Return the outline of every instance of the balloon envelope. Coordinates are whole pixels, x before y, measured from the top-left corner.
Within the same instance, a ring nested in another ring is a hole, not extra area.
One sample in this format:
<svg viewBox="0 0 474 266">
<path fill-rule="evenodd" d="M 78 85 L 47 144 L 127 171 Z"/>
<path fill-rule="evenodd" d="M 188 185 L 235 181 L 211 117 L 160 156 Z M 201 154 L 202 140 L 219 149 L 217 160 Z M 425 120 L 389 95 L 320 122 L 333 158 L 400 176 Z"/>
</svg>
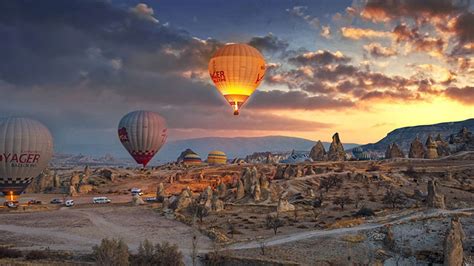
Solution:
<svg viewBox="0 0 474 266">
<path fill-rule="evenodd" d="M 7 195 L 20 195 L 36 176 L 37 176 L 47 167 L 53 153 L 53 142 L 51 134 L 47 128 L 38 121 L 26 118 L 8 118 L 0 120 L 0 191 Z"/>
<path fill-rule="evenodd" d="M 241 107 L 260 84 L 264 77 L 266 68 L 264 58 L 258 50 L 246 44 L 230 44 L 221 48 L 211 57 L 208 68 L 210 76 L 219 92 L 223 95 L 229 104 L 233 107 L 235 115 L 238 115 Z"/>
<path fill-rule="evenodd" d="M 152 158 L 158 152 L 165 142 L 167 137 L 166 121 L 157 113 L 149 111 L 134 111 L 126 115 L 120 120 L 118 128 L 118 135 L 121 142 L 137 163 L 141 164 L 145 167 Z"/>
</svg>

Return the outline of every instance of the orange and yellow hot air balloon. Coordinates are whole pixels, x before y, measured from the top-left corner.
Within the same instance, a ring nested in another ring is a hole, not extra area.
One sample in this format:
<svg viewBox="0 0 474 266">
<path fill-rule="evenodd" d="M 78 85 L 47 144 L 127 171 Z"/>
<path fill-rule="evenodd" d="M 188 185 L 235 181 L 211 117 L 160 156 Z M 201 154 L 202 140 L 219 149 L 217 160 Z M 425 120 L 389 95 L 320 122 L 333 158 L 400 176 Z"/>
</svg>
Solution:
<svg viewBox="0 0 474 266">
<path fill-rule="evenodd" d="M 264 78 L 266 68 L 264 59 L 261 53 L 253 47 L 246 44 L 228 44 L 218 50 L 211 58 L 208 66 L 210 75 L 214 83 L 218 90 L 225 98 L 233 108 L 234 115 L 238 115 L 240 109 L 250 96 L 256 89 Z"/>
</svg>

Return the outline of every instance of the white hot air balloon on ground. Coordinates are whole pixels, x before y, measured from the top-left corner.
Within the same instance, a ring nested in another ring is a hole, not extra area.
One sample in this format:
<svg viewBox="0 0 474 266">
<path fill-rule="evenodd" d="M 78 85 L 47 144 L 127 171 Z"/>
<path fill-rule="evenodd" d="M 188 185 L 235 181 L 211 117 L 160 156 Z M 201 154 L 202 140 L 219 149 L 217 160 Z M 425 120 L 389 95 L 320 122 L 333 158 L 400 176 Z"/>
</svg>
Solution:
<svg viewBox="0 0 474 266">
<path fill-rule="evenodd" d="M 152 158 L 158 152 L 165 142 L 167 137 L 166 121 L 157 113 L 149 111 L 135 111 L 125 115 L 119 122 L 118 131 L 118 135 L 121 142 L 137 163 L 141 164 L 145 167 Z"/>
<path fill-rule="evenodd" d="M 39 175 L 48 165 L 53 153 L 53 140 L 51 134 L 47 128 L 38 121 L 26 118 L 18 118 L 12 117 L 10 118 L 0 119 L 0 190 L 7 198 L 7 200 L 14 201 L 18 195 L 22 193 L 35 177 Z"/>
</svg>

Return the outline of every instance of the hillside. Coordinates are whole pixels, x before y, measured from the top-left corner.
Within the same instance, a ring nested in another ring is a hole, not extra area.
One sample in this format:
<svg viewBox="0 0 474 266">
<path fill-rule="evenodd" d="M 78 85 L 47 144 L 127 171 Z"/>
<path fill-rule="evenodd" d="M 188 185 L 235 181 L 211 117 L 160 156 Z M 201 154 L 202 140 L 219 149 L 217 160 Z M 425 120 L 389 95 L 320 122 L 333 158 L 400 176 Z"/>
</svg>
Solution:
<svg viewBox="0 0 474 266">
<path fill-rule="evenodd" d="M 448 122 L 430 125 L 424 125 L 409 127 L 405 127 L 396 129 L 388 133 L 386 137 L 375 143 L 363 145 L 361 147 L 366 150 L 381 152 L 384 152 L 389 144 L 393 143 L 397 143 L 403 150 L 408 151 L 410 144 L 414 138 L 418 136 L 424 144 L 429 134 L 434 137 L 439 133 L 443 138 L 447 138 L 450 135 L 458 132 L 464 127 L 468 128 L 471 132 L 474 131 L 474 118 L 466 120 L 455 122 Z"/>
</svg>

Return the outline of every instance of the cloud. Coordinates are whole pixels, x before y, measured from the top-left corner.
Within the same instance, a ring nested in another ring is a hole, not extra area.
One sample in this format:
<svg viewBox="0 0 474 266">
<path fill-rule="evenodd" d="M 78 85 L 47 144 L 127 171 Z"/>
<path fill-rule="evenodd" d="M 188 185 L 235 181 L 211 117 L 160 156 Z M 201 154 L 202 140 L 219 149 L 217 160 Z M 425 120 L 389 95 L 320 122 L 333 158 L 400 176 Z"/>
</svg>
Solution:
<svg viewBox="0 0 474 266">
<path fill-rule="evenodd" d="M 280 39 L 271 33 L 268 34 L 264 36 L 260 36 L 254 37 L 247 43 L 250 45 L 254 47 L 263 52 L 276 53 L 280 52 L 281 53 L 285 52 L 289 45 L 286 41 Z"/>
<path fill-rule="evenodd" d="M 318 18 L 307 14 L 306 12 L 308 8 L 307 6 L 294 6 L 293 8 L 285 10 L 290 14 L 297 17 L 302 18 L 306 23 L 312 27 L 317 29 L 320 28 L 320 22 Z"/>
<path fill-rule="evenodd" d="M 140 3 L 135 6 L 136 7 L 130 8 L 130 11 L 139 17 L 146 20 L 150 21 L 154 23 L 159 23 L 159 20 L 154 17 L 154 12 L 153 8 L 147 6 L 147 4 L 141 3 Z"/>
<path fill-rule="evenodd" d="M 329 25 L 326 25 L 321 27 L 320 36 L 325 37 L 323 38 L 330 39 L 331 37 L 331 29 Z"/>
<path fill-rule="evenodd" d="M 363 9 L 360 15 L 364 18 L 376 22 L 385 22 L 402 17 L 410 17 L 418 20 L 422 20 L 428 17 L 444 17 L 453 13 L 465 10 L 469 5 L 469 1 L 461 0 L 462 1 L 444 0 L 395 0 L 391 1 L 379 0 L 368 0 Z"/>
<path fill-rule="evenodd" d="M 468 86 L 461 88 L 455 87 L 451 87 L 447 88 L 444 92 L 445 96 L 449 98 L 459 102 L 470 106 L 474 105 L 474 87 Z"/>
<path fill-rule="evenodd" d="M 392 38 L 392 33 L 390 32 L 384 31 L 380 31 L 367 28 L 343 27 L 342 27 L 341 30 L 342 36 L 349 39 L 357 40 L 364 39 L 385 38 Z"/>
<path fill-rule="evenodd" d="M 407 52 L 415 51 L 418 52 L 424 52 L 437 57 L 442 58 L 444 54 L 444 50 L 446 44 L 443 38 L 430 37 L 429 35 L 420 33 L 417 27 L 410 28 L 405 24 L 399 24 L 394 28 L 393 32 L 395 39 L 398 43 L 402 42 L 406 43 Z"/>
<path fill-rule="evenodd" d="M 329 110 L 349 108 L 355 105 L 354 103 L 348 100 L 334 98 L 326 96 L 311 96 L 304 92 L 300 91 L 292 91 L 272 90 L 270 91 L 256 91 L 251 102 L 249 102 L 248 108 L 263 109 L 290 109 L 313 110 Z"/>
<path fill-rule="evenodd" d="M 339 51 L 333 52 L 328 51 L 324 50 L 319 50 L 315 52 L 309 52 L 297 55 L 297 56 L 289 58 L 288 62 L 298 66 L 305 66 L 309 65 L 316 66 L 332 64 L 337 63 L 345 63 L 350 61 L 351 59 L 346 56 Z"/>
<path fill-rule="evenodd" d="M 363 46 L 364 50 L 374 57 L 387 57 L 394 56 L 398 54 L 396 50 L 397 49 L 395 49 L 391 47 L 385 47 L 383 46 L 379 43 L 370 43 L 368 44 Z"/>
</svg>

